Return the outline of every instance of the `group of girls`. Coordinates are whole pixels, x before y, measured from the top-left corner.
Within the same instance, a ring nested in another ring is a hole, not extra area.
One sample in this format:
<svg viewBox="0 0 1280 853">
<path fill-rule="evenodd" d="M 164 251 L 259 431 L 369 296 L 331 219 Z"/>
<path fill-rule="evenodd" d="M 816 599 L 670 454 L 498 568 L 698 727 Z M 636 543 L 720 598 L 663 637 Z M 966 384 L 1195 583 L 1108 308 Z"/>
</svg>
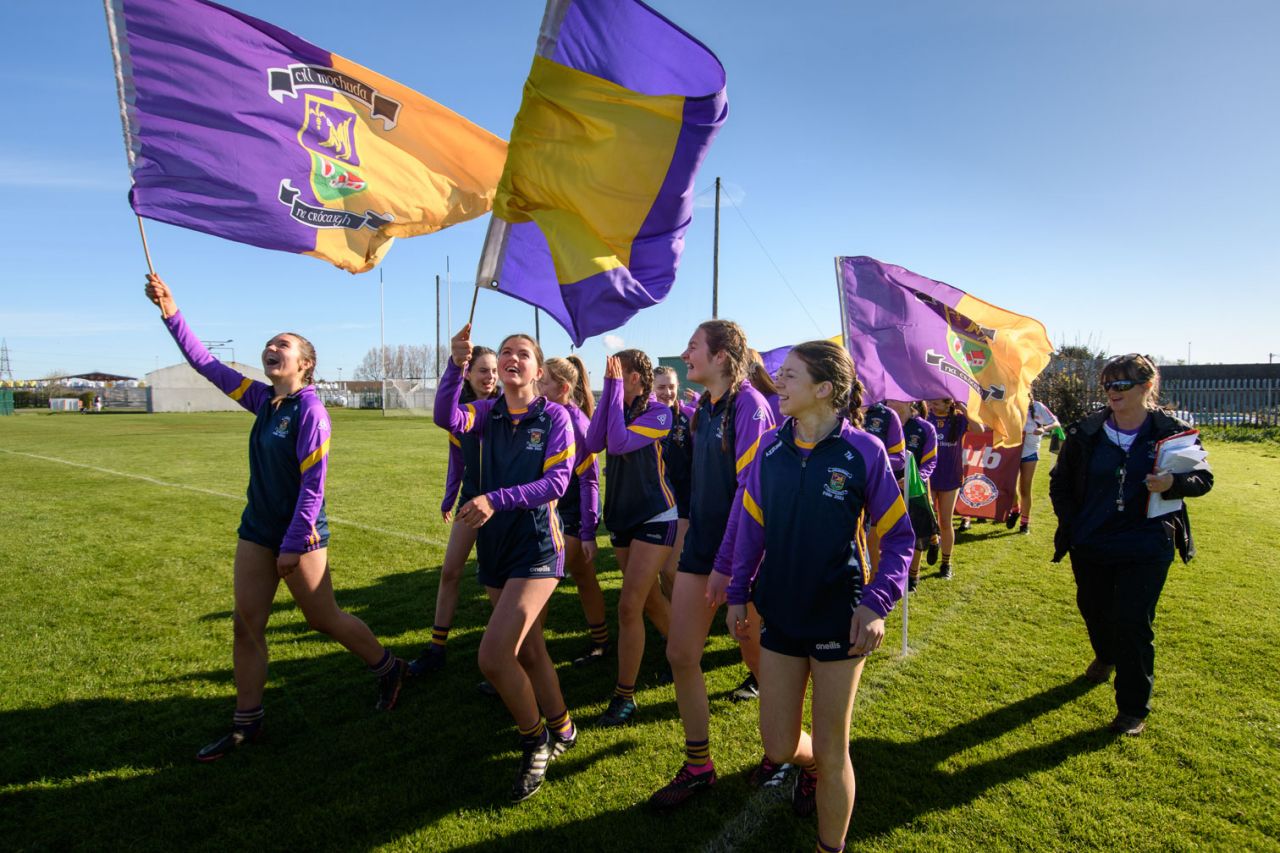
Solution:
<svg viewBox="0 0 1280 853">
<path fill-rule="evenodd" d="M 477 531 L 479 574 L 494 606 L 480 649 L 481 670 L 508 708 L 522 737 L 523 753 L 511 799 L 521 801 L 539 789 L 551 761 L 577 741 L 542 634 L 550 591 L 567 570 L 576 580 L 593 641 L 582 661 L 608 656 L 610 641 L 592 558 L 599 488 L 596 454 L 606 453 L 603 517 L 623 579 L 617 609 L 616 684 L 597 726 L 627 726 L 637 717 L 636 685 L 645 646 L 645 617 L 664 638 L 684 733 L 684 758 L 671 781 L 650 797 L 654 808 L 673 808 L 716 782 L 702 654 L 717 609 L 729 602 L 728 625 L 759 688 L 764 755 L 750 777 L 759 785 L 788 762 L 802 767 L 792 798 L 797 814 L 818 813 L 820 841 L 827 850 L 841 850 L 854 798 L 853 772 L 847 751 L 849 719 L 863 660 L 883 641 L 884 618 L 902 593 L 915 540 L 885 446 L 856 427 L 861 391 L 847 352 L 827 342 L 804 343 L 787 356 L 775 388 L 736 323 L 714 320 L 698 326 L 682 356 L 690 379 L 706 389 L 691 405 L 680 401 L 676 378 L 636 349 L 619 352 L 606 362 L 602 397 L 595 407 L 581 361 L 543 358 L 536 342 L 521 334 L 504 339 L 495 357 L 502 394 L 494 399 L 483 381 L 471 383 L 472 372 L 488 373 L 489 354 L 473 346 L 467 326 L 452 341 L 452 359 L 436 393 L 435 422 L 450 432 L 458 467 L 449 479 L 464 484 L 454 523 L 459 543 L 471 542 L 458 524 Z M 800 727 L 808 681 L 813 680 L 814 726 L 812 736 Z M 862 525 L 869 524 L 881 547 L 875 579 Z M 438 615 L 431 648 L 419 660 L 441 655 L 447 627 Z M 466 436 L 478 436 L 478 476 L 467 471 Z"/>
<path fill-rule="evenodd" d="M 492 610 L 477 653 L 480 669 L 513 718 L 523 750 L 510 799 L 521 802 L 541 788 L 549 764 L 576 744 L 578 736 L 542 634 L 549 599 L 567 571 L 577 584 L 592 643 L 578 661 L 602 660 L 611 653 L 604 601 L 594 570 L 600 485 L 597 453 L 606 452 L 603 516 L 624 579 L 617 607 L 617 681 L 599 726 L 629 725 L 638 713 L 635 687 L 644 650 L 646 617 L 664 637 L 684 732 L 684 758 L 673 778 L 650 798 L 655 808 L 675 807 L 717 780 L 709 740 L 709 703 L 700 659 L 716 611 L 728 602 L 727 623 L 758 686 L 764 755 L 750 779 L 763 784 L 788 762 L 801 768 L 792 803 L 801 816 L 817 812 L 820 849 L 842 850 L 855 792 L 847 746 L 851 710 L 863 664 L 883 639 L 885 617 L 903 592 L 914 538 L 886 448 L 858 427 L 861 389 L 846 351 L 825 341 L 801 344 L 789 354 L 773 385 L 737 324 L 716 320 L 696 328 L 683 355 L 690 378 L 707 389 L 691 404 L 681 403 L 673 374 L 657 374 L 645 353 L 630 349 L 607 359 L 601 403 L 594 405 L 584 365 L 575 358 L 547 360 L 531 336 L 510 334 L 495 351 L 472 345 L 468 324 L 451 341 L 451 358 L 438 386 L 433 420 L 449 433 L 451 465 L 441 514 L 452 526 L 437 598 L 431 645 L 411 665 L 381 645 L 364 623 L 336 607 L 328 566 L 324 489 L 331 425 L 313 386 L 315 350 L 302 336 L 285 332 L 268 341 L 261 359 L 270 385 L 251 380 L 213 358 L 188 329 L 165 283 L 149 275 L 146 290 L 191 366 L 257 417 L 250 438 L 250 480 L 235 558 L 234 660 L 237 700 L 230 730 L 198 752 L 202 761 L 218 759 L 260 737 L 267 658 L 265 629 L 276 587 L 283 578 L 311 627 L 332 636 L 364 661 L 377 680 L 377 708 L 394 708 L 405 677 L 442 668 L 463 566 L 472 547 Z M 813 731 L 801 729 L 808 682 L 813 681 Z M 864 524 L 879 540 L 878 570 L 873 572 Z"/>
</svg>

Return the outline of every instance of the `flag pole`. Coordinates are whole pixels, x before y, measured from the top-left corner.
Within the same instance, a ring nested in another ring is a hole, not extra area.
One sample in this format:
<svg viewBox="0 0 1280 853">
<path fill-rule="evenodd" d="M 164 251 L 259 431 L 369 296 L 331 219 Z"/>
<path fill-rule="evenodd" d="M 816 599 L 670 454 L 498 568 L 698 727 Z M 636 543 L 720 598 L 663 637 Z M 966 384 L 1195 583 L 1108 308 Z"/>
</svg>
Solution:
<svg viewBox="0 0 1280 853">
<path fill-rule="evenodd" d="M 841 259 L 838 255 L 835 259 L 835 272 L 837 287 L 837 292 L 841 326 L 841 336 L 844 348 L 849 350 L 847 306 L 846 307 L 845 292 L 841 272 Z"/>
<path fill-rule="evenodd" d="M 385 338 L 385 311 L 384 280 L 383 271 L 380 266 L 379 271 L 380 320 L 381 395 L 381 403 L 382 415 L 386 417 L 386 404 L 387 400 L 386 387 L 387 364 Z"/>
<path fill-rule="evenodd" d="M 433 359 L 435 368 L 435 375 L 438 386 L 440 377 L 441 369 L 440 353 L 441 351 L 441 327 L 440 323 L 441 319 L 440 304 L 440 277 L 437 273 L 435 277 L 436 291 L 436 345 Z"/>
<path fill-rule="evenodd" d="M 720 206 L 721 180 L 718 176 L 715 180 L 714 234 L 713 253 L 713 281 L 712 304 L 712 319 L 718 319 L 718 280 L 720 229 Z"/>
<path fill-rule="evenodd" d="M 128 93 L 132 91 L 132 82 L 126 79 L 126 73 L 131 78 L 131 72 L 126 72 L 124 54 L 121 45 L 113 0 L 104 0 L 104 9 L 112 57 L 127 160 L 131 183 L 135 166 L 137 145 L 135 141 L 130 111 Z M 142 217 L 135 212 L 145 259 L 150 274 L 155 276 L 155 269 L 150 253 Z"/>
</svg>

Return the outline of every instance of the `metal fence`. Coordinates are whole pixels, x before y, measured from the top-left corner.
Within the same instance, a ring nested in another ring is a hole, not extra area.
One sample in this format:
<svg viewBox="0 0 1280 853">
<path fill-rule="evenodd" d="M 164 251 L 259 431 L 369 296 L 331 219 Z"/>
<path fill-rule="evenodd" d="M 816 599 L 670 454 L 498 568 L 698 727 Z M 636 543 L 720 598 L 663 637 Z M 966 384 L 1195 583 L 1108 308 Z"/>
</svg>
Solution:
<svg viewBox="0 0 1280 853">
<path fill-rule="evenodd" d="M 1162 382 L 1160 397 L 1164 406 L 1182 413 L 1189 413 L 1196 425 L 1280 425 L 1280 379 L 1271 377 L 1238 378 L 1221 377 L 1217 378 L 1167 378 Z"/>
</svg>

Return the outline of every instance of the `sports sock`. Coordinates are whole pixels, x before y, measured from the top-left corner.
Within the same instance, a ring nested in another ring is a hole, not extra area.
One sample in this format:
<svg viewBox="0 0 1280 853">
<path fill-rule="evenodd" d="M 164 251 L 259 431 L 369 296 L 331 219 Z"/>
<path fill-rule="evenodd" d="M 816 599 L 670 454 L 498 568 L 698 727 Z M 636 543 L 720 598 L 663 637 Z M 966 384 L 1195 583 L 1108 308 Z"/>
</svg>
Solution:
<svg viewBox="0 0 1280 853">
<path fill-rule="evenodd" d="M 547 717 L 546 724 L 549 729 L 556 734 L 559 739 L 564 740 L 571 739 L 576 733 L 576 728 L 566 708 L 561 714 Z"/>
<path fill-rule="evenodd" d="M 451 626 L 444 626 L 434 625 L 432 630 L 431 645 L 433 651 L 444 652 Z"/>
<path fill-rule="evenodd" d="M 598 624 L 589 624 L 590 637 L 593 644 L 598 645 L 606 645 L 609 641 L 609 635 L 607 622 L 602 622 Z"/>
<path fill-rule="evenodd" d="M 950 567 L 951 563 L 951 554 L 945 554 L 941 555 L 940 562 L 940 568 L 945 568 Z"/>
<path fill-rule="evenodd" d="M 614 695 L 623 698 L 634 701 L 635 689 L 635 685 L 625 685 L 620 682 L 618 682 L 615 687 L 615 691 Z"/>
<path fill-rule="evenodd" d="M 260 705 L 254 708 L 245 710 L 236 709 L 233 716 L 233 727 L 248 735 L 254 734 L 261 726 L 264 716 L 264 708 Z"/>
<path fill-rule="evenodd" d="M 543 721 L 540 717 L 532 728 L 527 729 L 517 726 L 523 745 L 534 746 L 539 746 L 546 743 L 548 739 L 548 731 Z"/>
<path fill-rule="evenodd" d="M 377 664 L 369 666 L 369 671 L 376 677 L 381 677 L 386 675 L 391 672 L 398 663 L 398 659 L 391 653 L 389 649 L 384 649 L 384 654 Z"/>
<path fill-rule="evenodd" d="M 845 849 L 844 843 L 837 847 L 829 846 L 827 845 L 819 839 L 817 843 L 816 853 L 842 853 Z"/>
<path fill-rule="evenodd" d="M 698 741 L 686 739 L 686 763 L 693 772 L 704 772 L 712 767 L 712 762 L 710 757 L 709 740 L 705 739 Z"/>
</svg>

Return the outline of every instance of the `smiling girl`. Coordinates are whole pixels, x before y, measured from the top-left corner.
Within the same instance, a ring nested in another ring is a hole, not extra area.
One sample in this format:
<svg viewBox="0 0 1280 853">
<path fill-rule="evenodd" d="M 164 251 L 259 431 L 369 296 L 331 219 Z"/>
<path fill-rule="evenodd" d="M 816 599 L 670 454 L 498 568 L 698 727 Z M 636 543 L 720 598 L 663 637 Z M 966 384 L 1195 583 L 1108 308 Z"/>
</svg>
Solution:
<svg viewBox="0 0 1280 853">
<path fill-rule="evenodd" d="M 278 584 L 283 579 L 311 628 L 329 635 L 362 659 L 378 681 L 377 709 L 390 710 L 397 703 L 406 664 L 379 643 L 365 623 L 336 606 L 327 558 L 328 530 L 324 496 L 331 423 L 312 383 L 317 356 L 310 342 L 295 333 L 280 333 L 267 342 L 262 354 L 263 369 L 271 385 L 255 381 L 214 359 L 187 325 L 168 287 L 157 275 L 147 275 L 146 296 L 160 308 L 166 326 L 191 367 L 257 418 L 250 434 L 248 502 L 242 513 L 234 562 L 233 664 L 237 698 L 231 731 L 199 750 L 198 760 L 213 761 L 258 738 L 263 722 L 262 702 L 267 674 L 266 626 Z"/>
<path fill-rule="evenodd" d="M 802 817 L 817 811 L 819 850 L 842 851 L 856 792 L 848 746 L 851 712 L 866 657 L 882 644 L 886 616 L 903 593 L 914 536 L 883 444 L 845 419 L 841 412 L 858 410 L 862 390 L 847 351 L 830 341 L 811 341 L 793 347 L 775 378 L 784 424 L 761 439 L 748 470 L 734 546 L 726 623 L 732 633 L 747 617 L 747 602 L 753 600 L 761 615 L 760 727 L 766 753 L 775 764 L 794 763 L 803 768 L 793 792 L 793 810 Z M 880 562 L 871 580 L 862 524 L 864 516 L 880 534 Z M 813 680 L 811 735 L 803 730 L 804 699 L 809 680 Z"/>
<path fill-rule="evenodd" d="M 509 335 L 499 347 L 497 361 L 503 396 L 459 405 L 463 370 L 472 351 L 469 323 L 451 340 L 452 356 L 437 389 L 433 419 L 437 425 L 454 433 L 475 433 L 481 437 L 480 493 L 457 510 L 459 520 L 479 531 L 477 539 L 478 575 L 494 607 L 479 648 L 479 667 L 511 713 L 521 737 L 522 759 L 511 793 L 512 802 L 521 802 L 540 790 L 549 762 L 576 744 L 576 733 L 542 634 L 547 604 L 564 571 L 563 532 L 553 504 L 563 495 L 571 477 L 575 450 L 572 426 L 566 410 L 537 393 L 544 366 L 541 348 L 529 335 Z"/>
</svg>

